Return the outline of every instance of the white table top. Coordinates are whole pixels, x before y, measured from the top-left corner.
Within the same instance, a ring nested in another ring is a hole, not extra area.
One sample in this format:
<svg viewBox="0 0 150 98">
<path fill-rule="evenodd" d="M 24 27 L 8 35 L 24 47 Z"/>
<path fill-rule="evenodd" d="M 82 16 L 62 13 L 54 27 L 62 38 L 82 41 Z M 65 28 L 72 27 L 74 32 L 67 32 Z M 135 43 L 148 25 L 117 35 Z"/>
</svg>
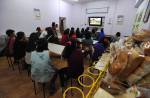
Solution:
<svg viewBox="0 0 150 98">
<path fill-rule="evenodd" d="M 94 98 L 116 98 L 110 94 L 103 89 L 101 88 L 100 87 L 94 96 Z"/>
<path fill-rule="evenodd" d="M 108 64 L 110 59 L 110 54 L 108 53 L 103 53 L 103 54 L 98 62 L 96 63 L 95 68 L 99 70 L 104 70 L 106 64 Z"/>
<path fill-rule="evenodd" d="M 80 42 L 82 42 L 83 39 L 79 38 L 76 39 Z M 96 44 L 98 41 L 97 40 L 93 40 L 93 44 Z"/>
<path fill-rule="evenodd" d="M 62 55 L 63 49 L 64 51 L 65 46 L 52 43 L 49 43 L 48 46 L 48 48 L 50 51 L 59 55 Z"/>
<path fill-rule="evenodd" d="M 106 65 L 102 62 L 100 61 L 95 65 L 95 69 L 102 70 L 104 70 L 104 65 Z"/>
<path fill-rule="evenodd" d="M 93 44 L 96 44 L 98 41 L 97 40 L 93 40 Z"/>
</svg>

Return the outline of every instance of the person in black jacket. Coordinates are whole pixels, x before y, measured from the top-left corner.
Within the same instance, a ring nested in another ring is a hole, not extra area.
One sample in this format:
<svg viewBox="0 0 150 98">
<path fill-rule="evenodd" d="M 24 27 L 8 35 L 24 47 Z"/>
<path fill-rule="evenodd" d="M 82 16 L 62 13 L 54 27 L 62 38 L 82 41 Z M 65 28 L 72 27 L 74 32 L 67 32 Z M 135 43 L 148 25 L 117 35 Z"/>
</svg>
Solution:
<svg viewBox="0 0 150 98">
<path fill-rule="evenodd" d="M 25 33 L 23 32 L 18 32 L 17 35 L 14 46 L 14 60 L 17 61 L 23 59 L 25 57 L 26 49 L 27 41 L 25 35 Z"/>
</svg>

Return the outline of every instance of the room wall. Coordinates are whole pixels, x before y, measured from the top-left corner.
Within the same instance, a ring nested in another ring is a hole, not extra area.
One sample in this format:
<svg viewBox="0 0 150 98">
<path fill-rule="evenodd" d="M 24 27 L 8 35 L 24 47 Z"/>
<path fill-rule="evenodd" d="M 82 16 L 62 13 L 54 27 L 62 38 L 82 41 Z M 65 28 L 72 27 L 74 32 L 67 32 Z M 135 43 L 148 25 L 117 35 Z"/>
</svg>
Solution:
<svg viewBox="0 0 150 98">
<path fill-rule="evenodd" d="M 85 11 L 86 9 L 95 8 L 100 8 L 109 7 L 109 9 L 108 13 L 102 13 L 88 14 L 84 14 L 86 15 L 86 19 L 85 22 L 88 26 L 88 17 L 93 16 L 100 16 L 105 17 L 105 20 L 104 29 L 106 33 L 107 34 L 111 34 L 112 23 L 114 21 L 111 20 L 111 23 L 111 24 L 108 24 L 109 20 L 109 19 L 112 19 L 114 14 L 112 14 L 114 11 L 114 2 L 109 3 L 108 1 L 99 1 L 95 2 L 87 3 L 85 6 Z"/>
<path fill-rule="evenodd" d="M 25 31 L 27 35 L 34 31 L 37 26 L 41 26 L 43 28 L 51 25 L 51 22 L 54 21 L 57 23 L 59 22 L 59 16 L 68 18 L 67 19 L 66 27 L 87 27 L 88 21 L 88 17 L 91 16 L 105 16 L 105 22 L 104 26 L 106 34 L 112 35 L 116 33 L 118 31 L 122 33 L 122 35 L 130 35 L 132 32 L 133 24 L 135 16 L 136 10 L 134 7 L 136 0 L 106 0 L 91 2 L 84 4 L 74 4 L 68 3 L 62 0 L 12 0 L 0 0 L 0 33 L 5 33 L 5 31 L 9 28 L 15 29 L 17 33 L 17 31 Z M 101 8 L 104 7 L 109 7 L 109 11 L 108 13 L 90 14 L 86 14 L 86 9 L 89 8 Z M 40 20 L 36 20 L 34 16 L 33 9 L 35 8 L 40 9 L 41 13 L 41 18 Z M 119 15 L 124 15 L 124 21 L 123 25 L 117 25 L 117 16 Z"/>
<path fill-rule="evenodd" d="M 51 21 L 52 23 L 53 21 L 57 23 L 59 22 L 59 16 L 68 18 L 67 19 L 67 23 L 66 24 L 69 28 L 71 24 L 71 14 L 70 16 L 72 5 L 68 3 L 61 0 L 0 0 L 0 33 L 5 33 L 6 30 L 11 28 L 12 29 L 16 30 L 16 32 L 19 31 L 23 31 L 28 35 L 32 32 L 36 30 L 34 29 L 38 26 L 42 26 L 40 27 L 44 28 L 51 25 Z M 40 9 L 41 14 L 41 18 L 40 20 L 36 20 L 34 16 L 33 9 L 35 8 Z"/>
<path fill-rule="evenodd" d="M 119 32 L 118 31 L 122 33 L 122 34 L 126 36 L 126 35 L 130 35 L 132 34 L 133 24 L 135 20 L 135 17 L 137 9 L 135 7 L 136 0 L 118 0 L 117 4 L 115 5 L 117 5 L 116 9 L 117 7 L 116 12 L 114 20 L 115 19 L 114 25 L 113 23 L 114 27 L 113 25 L 113 30 L 111 31 L 115 32 Z M 123 25 L 117 25 L 117 17 L 118 15 L 122 15 L 124 16 L 124 20 Z"/>
<path fill-rule="evenodd" d="M 81 13 L 76 13 L 76 17 L 81 17 L 82 18 L 78 20 L 83 22 L 76 22 L 79 21 L 75 18 L 72 20 L 75 20 L 71 23 L 77 24 L 76 25 L 85 27 L 88 26 L 88 18 L 90 16 L 105 16 L 105 22 L 104 26 L 106 34 L 110 35 L 114 35 L 117 32 L 121 32 L 122 34 L 122 36 L 127 35 L 128 35 L 132 34 L 132 30 L 135 17 L 136 10 L 137 10 L 134 6 L 136 2 L 136 0 L 104 0 L 100 1 L 90 2 L 85 4 L 81 4 L 81 8 L 80 9 L 78 8 L 79 11 L 75 11 L 78 12 L 83 12 Z M 108 13 L 102 13 L 90 14 L 86 14 L 86 9 L 93 8 L 102 8 L 104 7 L 109 7 L 109 9 Z M 117 22 L 117 16 L 119 15 L 123 15 L 124 17 L 124 21 L 122 25 L 118 25 Z M 78 16 L 77 15 L 81 15 L 79 16 Z M 85 25 L 86 23 L 87 25 Z"/>
<path fill-rule="evenodd" d="M 71 26 L 75 28 L 78 28 L 79 26 L 79 28 L 83 26 L 84 26 L 85 22 L 84 24 L 85 17 L 84 12 L 85 14 L 85 10 L 84 10 L 82 5 L 80 4 L 72 4 L 72 8 L 71 11 L 72 9 L 71 14 Z"/>
</svg>

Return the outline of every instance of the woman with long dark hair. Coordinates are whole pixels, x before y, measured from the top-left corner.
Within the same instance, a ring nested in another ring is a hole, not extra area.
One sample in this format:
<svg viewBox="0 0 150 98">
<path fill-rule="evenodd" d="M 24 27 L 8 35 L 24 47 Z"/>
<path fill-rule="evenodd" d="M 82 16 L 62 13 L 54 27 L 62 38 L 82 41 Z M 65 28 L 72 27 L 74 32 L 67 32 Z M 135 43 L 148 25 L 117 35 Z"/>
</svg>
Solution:
<svg viewBox="0 0 150 98">
<path fill-rule="evenodd" d="M 75 34 L 75 29 L 72 27 L 70 31 L 69 38 L 72 39 L 76 39 L 77 37 L 76 32 Z"/>
<path fill-rule="evenodd" d="M 32 80 L 33 80 L 40 83 L 46 83 L 50 81 L 51 79 L 51 88 L 50 88 L 52 92 L 54 90 L 54 86 L 53 88 L 55 81 L 52 80 L 54 79 L 52 79 L 56 72 L 55 71 L 54 67 L 52 66 L 52 62 L 50 57 L 50 53 L 48 49 L 48 43 L 46 39 L 42 38 L 38 40 L 36 50 L 37 51 L 33 51 L 31 54 L 31 76 Z"/>
<path fill-rule="evenodd" d="M 60 77 L 61 83 L 62 88 L 64 85 L 64 77 L 65 75 L 67 79 L 72 78 L 76 78 L 83 73 L 84 69 L 84 65 L 82 52 L 78 45 L 77 46 L 77 41 L 75 40 L 71 40 L 71 45 L 66 46 L 64 52 L 65 50 L 64 54 L 64 58 L 66 58 L 68 63 L 68 67 L 61 69 L 58 71 Z"/>
<path fill-rule="evenodd" d="M 25 33 L 23 32 L 18 32 L 17 35 L 14 46 L 14 57 L 15 61 L 17 61 L 24 58 L 25 56 L 26 49 L 27 41 L 25 35 Z"/>
<path fill-rule="evenodd" d="M 27 44 L 26 51 L 25 60 L 26 66 L 26 70 L 27 68 L 28 72 L 30 72 L 31 66 L 31 54 L 34 50 L 35 51 L 37 44 L 38 39 L 39 39 L 37 34 L 36 33 L 32 33 L 29 38 L 29 40 Z"/>
<path fill-rule="evenodd" d="M 62 36 L 61 43 L 62 45 L 66 46 L 68 41 L 69 41 L 69 34 L 70 30 L 68 29 L 66 29 L 63 34 Z"/>
</svg>

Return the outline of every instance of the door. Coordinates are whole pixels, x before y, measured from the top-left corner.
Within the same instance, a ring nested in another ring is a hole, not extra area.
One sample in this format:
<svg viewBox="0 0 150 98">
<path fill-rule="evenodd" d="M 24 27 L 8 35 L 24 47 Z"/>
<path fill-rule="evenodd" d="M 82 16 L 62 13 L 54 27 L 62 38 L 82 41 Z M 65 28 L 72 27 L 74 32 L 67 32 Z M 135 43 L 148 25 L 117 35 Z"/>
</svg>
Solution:
<svg viewBox="0 0 150 98">
<path fill-rule="evenodd" d="M 66 17 L 59 17 L 59 24 L 60 32 L 62 33 L 66 28 Z"/>
</svg>

